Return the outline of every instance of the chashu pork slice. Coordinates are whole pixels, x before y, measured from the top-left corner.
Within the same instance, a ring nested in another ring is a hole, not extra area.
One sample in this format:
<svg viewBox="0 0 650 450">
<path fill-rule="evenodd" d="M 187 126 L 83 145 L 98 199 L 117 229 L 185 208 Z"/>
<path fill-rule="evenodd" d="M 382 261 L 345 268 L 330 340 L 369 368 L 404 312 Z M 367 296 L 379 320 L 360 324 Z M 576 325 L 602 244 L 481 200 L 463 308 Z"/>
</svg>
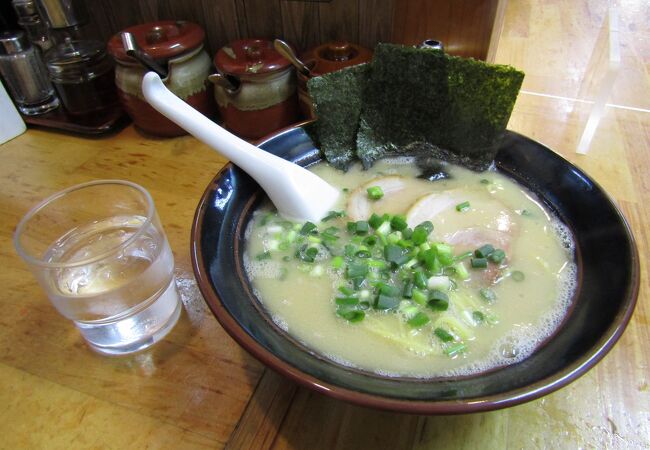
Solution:
<svg viewBox="0 0 650 450">
<path fill-rule="evenodd" d="M 375 178 L 358 187 L 351 193 L 347 206 L 347 213 L 349 218 L 354 221 L 367 220 L 374 213 L 381 214 L 385 213 L 394 214 L 398 214 L 405 213 L 411 204 L 431 189 L 429 182 L 418 179 L 396 175 L 388 175 Z M 378 200 L 373 200 L 368 197 L 367 188 L 377 186 L 381 188 L 384 194 L 382 198 Z"/>
<path fill-rule="evenodd" d="M 501 202 L 485 191 L 450 190 L 431 193 L 419 198 L 411 207 L 406 214 L 408 226 L 413 228 L 424 221 L 430 221 L 434 226 L 433 235 L 435 239 L 454 245 L 459 251 L 472 250 L 482 245 L 489 243 L 498 248 L 507 249 L 512 238 L 517 231 L 517 224 L 515 215 Z M 457 205 L 469 202 L 469 207 L 461 211 L 456 210 Z"/>
</svg>

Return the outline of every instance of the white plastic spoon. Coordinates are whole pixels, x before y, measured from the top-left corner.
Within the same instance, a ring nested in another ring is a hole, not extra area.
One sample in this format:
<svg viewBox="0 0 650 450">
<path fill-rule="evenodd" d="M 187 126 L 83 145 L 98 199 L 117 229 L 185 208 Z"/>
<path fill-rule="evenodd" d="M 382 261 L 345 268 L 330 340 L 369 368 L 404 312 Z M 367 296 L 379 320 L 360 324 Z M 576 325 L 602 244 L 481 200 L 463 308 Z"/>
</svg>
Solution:
<svg viewBox="0 0 650 450">
<path fill-rule="evenodd" d="M 143 78 L 142 89 L 145 98 L 154 108 L 198 139 L 230 160 L 257 181 L 276 207 L 281 215 L 289 219 L 299 221 L 319 221 L 332 209 L 340 194 L 339 190 L 326 182 L 316 175 L 297 165 L 256 147 L 230 133 L 200 113 L 167 89 L 157 74 L 149 71 Z"/>
</svg>

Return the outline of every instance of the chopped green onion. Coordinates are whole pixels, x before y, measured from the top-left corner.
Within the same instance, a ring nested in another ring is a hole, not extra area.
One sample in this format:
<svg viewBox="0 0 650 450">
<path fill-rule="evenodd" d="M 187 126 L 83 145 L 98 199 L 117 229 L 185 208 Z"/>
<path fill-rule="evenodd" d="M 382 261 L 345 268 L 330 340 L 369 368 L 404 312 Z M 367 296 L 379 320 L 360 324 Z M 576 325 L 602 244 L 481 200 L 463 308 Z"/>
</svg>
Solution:
<svg viewBox="0 0 650 450">
<path fill-rule="evenodd" d="M 479 289 L 479 293 L 482 298 L 486 301 L 490 303 L 493 303 L 497 298 L 496 293 L 491 289 L 487 288 Z"/>
<path fill-rule="evenodd" d="M 467 348 L 465 344 L 461 342 L 450 346 L 445 349 L 444 352 L 447 356 L 452 357 L 456 356 L 459 352 L 460 353 L 464 352 Z"/>
<path fill-rule="evenodd" d="M 369 269 L 368 268 L 368 264 L 364 262 L 351 262 L 347 267 L 347 271 L 346 275 L 348 279 L 354 279 L 360 277 L 365 277 L 368 273 Z"/>
<path fill-rule="evenodd" d="M 480 183 L 483 184 L 488 184 L 491 182 L 487 179 L 484 178 L 480 180 Z"/>
<path fill-rule="evenodd" d="M 487 258 L 472 258 L 471 261 L 471 267 L 474 268 L 487 268 L 487 262 L 488 264 Z"/>
<path fill-rule="evenodd" d="M 389 234 L 391 231 L 391 226 L 389 221 L 385 221 L 381 223 L 381 225 L 377 228 L 376 229 L 376 233 L 381 236 L 385 236 Z"/>
<path fill-rule="evenodd" d="M 353 323 L 361 321 L 365 318 L 365 314 L 363 311 L 355 310 L 351 310 L 343 308 L 344 309 L 337 310 L 337 315 Z"/>
<path fill-rule="evenodd" d="M 399 298 L 389 296 L 381 294 L 379 294 L 376 299 L 374 304 L 375 309 L 388 310 L 394 309 L 398 307 L 400 302 Z"/>
<path fill-rule="evenodd" d="M 455 207 L 458 212 L 462 212 L 468 210 L 470 207 L 470 202 L 468 201 L 464 201 L 464 202 L 457 204 L 456 207 Z"/>
<path fill-rule="evenodd" d="M 393 263 L 400 264 L 404 256 L 404 249 L 397 245 L 393 244 L 389 244 L 384 247 L 384 258 L 388 261 Z"/>
<path fill-rule="evenodd" d="M 335 269 L 340 269 L 342 268 L 344 264 L 344 260 L 342 256 L 334 256 L 331 261 L 331 266 Z"/>
<path fill-rule="evenodd" d="M 407 280 L 403 288 L 402 296 L 409 299 L 412 298 L 413 292 L 413 283 L 409 280 Z"/>
<path fill-rule="evenodd" d="M 321 219 L 321 222 L 325 222 L 333 219 L 345 216 L 345 212 L 343 211 L 329 211 L 326 216 Z"/>
<path fill-rule="evenodd" d="M 448 332 L 442 328 L 435 328 L 434 333 L 441 341 L 446 342 L 450 342 L 454 340 L 454 337 Z"/>
<path fill-rule="evenodd" d="M 511 273 L 511 276 L 514 281 L 520 282 L 524 280 L 525 279 L 525 275 L 523 272 L 516 270 Z"/>
<path fill-rule="evenodd" d="M 427 284 L 427 288 L 431 290 L 435 289 L 446 290 L 450 290 L 451 284 L 449 277 L 445 276 L 433 276 L 428 279 Z"/>
<path fill-rule="evenodd" d="M 380 216 L 375 213 L 373 213 L 369 219 L 368 221 L 371 227 L 375 229 L 379 228 L 384 221 L 385 221 L 385 217 Z"/>
<path fill-rule="evenodd" d="M 374 246 L 377 242 L 377 237 L 373 235 L 369 235 L 362 240 L 363 244 L 369 246 Z"/>
<path fill-rule="evenodd" d="M 342 285 L 338 287 L 339 292 L 340 292 L 346 296 L 351 296 L 354 294 L 354 290 L 353 290 L 346 286 Z"/>
<path fill-rule="evenodd" d="M 367 189 L 368 197 L 373 200 L 377 200 L 381 199 L 384 195 L 384 193 L 381 187 L 379 186 L 372 186 Z"/>
<path fill-rule="evenodd" d="M 306 243 L 295 253 L 295 257 L 303 261 L 308 262 L 314 262 L 315 258 L 318 254 L 318 249 L 314 247 L 309 247 Z"/>
<path fill-rule="evenodd" d="M 302 235 L 306 235 L 310 234 L 315 231 L 318 227 L 313 223 L 308 221 L 307 220 L 300 230 L 300 234 Z"/>
<path fill-rule="evenodd" d="M 416 288 L 412 288 L 412 299 L 414 302 L 423 306 L 426 306 L 427 304 L 428 299 L 426 294 L 422 291 Z"/>
<path fill-rule="evenodd" d="M 449 304 L 449 300 L 448 295 L 444 292 L 436 289 L 430 292 L 427 304 L 429 308 L 435 311 L 447 311 Z"/>
<path fill-rule="evenodd" d="M 406 229 L 408 226 L 405 215 L 398 214 L 394 216 L 393 217 L 390 222 L 392 229 L 400 231 Z"/>
<path fill-rule="evenodd" d="M 272 258 L 271 252 L 269 251 L 265 251 L 255 256 L 256 260 L 260 261 L 270 259 Z"/>
<path fill-rule="evenodd" d="M 433 225 L 427 221 L 415 227 L 413 231 L 412 240 L 415 245 L 419 245 L 425 243 L 427 240 L 429 235 L 433 229 Z M 432 225 L 430 227 L 424 224 Z"/>
<path fill-rule="evenodd" d="M 504 251 L 500 249 L 495 249 L 488 257 L 488 259 L 494 263 L 498 264 L 502 262 L 504 259 L 506 255 Z"/>
<path fill-rule="evenodd" d="M 425 274 L 421 272 L 415 272 L 413 279 L 414 285 L 421 289 L 426 289 L 427 287 L 428 280 Z"/>
<path fill-rule="evenodd" d="M 453 266 L 455 274 L 459 279 L 464 280 L 468 279 L 470 275 L 466 268 L 464 263 L 462 262 L 458 262 Z"/>
<path fill-rule="evenodd" d="M 346 297 L 339 297 L 335 299 L 336 304 L 340 306 L 353 306 L 358 304 L 359 302 L 358 298 L 354 297 L 348 297 L 350 296 Z"/>
<path fill-rule="evenodd" d="M 472 317 L 475 322 L 480 323 L 484 322 L 485 320 L 485 315 L 480 311 L 473 311 L 472 313 Z"/>
<path fill-rule="evenodd" d="M 363 258 L 369 258 L 372 256 L 370 252 L 367 250 L 359 250 L 355 255 L 356 257 Z"/>
<path fill-rule="evenodd" d="M 430 322 L 430 318 L 425 314 L 421 312 L 417 312 L 416 314 L 407 321 L 408 325 L 415 328 L 420 327 Z"/>
<path fill-rule="evenodd" d="M 488 244 L 486 244 L 475 250 L 474 255 L 478 258 L 486 258 L 490 255 L 495 251 L 495 249 L 492 245 Z"/>
</svg>

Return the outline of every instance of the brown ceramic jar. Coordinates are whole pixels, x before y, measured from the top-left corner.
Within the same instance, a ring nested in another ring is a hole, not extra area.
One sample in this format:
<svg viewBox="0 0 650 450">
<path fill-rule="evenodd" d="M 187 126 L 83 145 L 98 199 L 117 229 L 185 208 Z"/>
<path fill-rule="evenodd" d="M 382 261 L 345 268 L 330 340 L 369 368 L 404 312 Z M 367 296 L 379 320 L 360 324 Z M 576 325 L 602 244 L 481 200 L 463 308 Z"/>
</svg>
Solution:
<svg viewBox="0 0 650 450">
<path fill-rule="evenodd" d="M 339 70 L 343 68 L 360 64 L 370 61 L 372 57 L 372 51 L 359 45 L 346 42 L 329 42 L 309 50 L 301 55 L 301 59 L 311 72 L 308 76 L 298 72 L 298 91 L 300 108 L 305 117 L 311 119 L 315 118 L 313 107 L 312 100 L 308 93 L 306 83 L 312 77 L 321 75 Z"/>
<path fill-rule="evenodd" d="M 109 51 L 117 62 L 115 80 L 122 105 L 138 127 L 150 134 L 167 137 L 184 135 L 188 133 L 152 108 L 145 100 L 141 88 L 142 79 L 147 70 L 143 66 L 126 52 L 121 37 L 121 32 L 130 32 L 140 48 L 161 66 L 167 69 L 167 76 L 162 80 L 168 89 L 206 116 L 214 118 L 216 109 L 207 80 L 211 70 L 211 62 L 209 56 L 202 46 L 206 35 L 199 25 L 187 22 L 167 21 L 160 21 L 151 23 L 137 25 L 126 29 L 112 37 L 108 45 Z"/>
<path fill-rule="evenodd" d="M 300 119 L 297 99 L 295 71 L 290 63 L 275 50 L 271 41 L 260 39 L 246 39 L 232 42 L 218 51 L 214 60 L 218 73 L 211 76 L 210 80 L 215 84 L 215 97 L 225 126 L 231 131 L 241 137 L 252 140 L 258 139 L 272 132 L 296 122 Z"/>
</svg>

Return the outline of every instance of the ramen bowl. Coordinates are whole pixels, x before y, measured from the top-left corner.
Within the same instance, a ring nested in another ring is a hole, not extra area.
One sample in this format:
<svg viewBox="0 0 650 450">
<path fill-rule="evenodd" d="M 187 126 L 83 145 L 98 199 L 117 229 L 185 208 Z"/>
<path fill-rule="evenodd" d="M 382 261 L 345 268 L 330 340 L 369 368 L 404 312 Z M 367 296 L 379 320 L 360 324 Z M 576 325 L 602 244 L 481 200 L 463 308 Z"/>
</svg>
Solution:
<svg viewBox="0 0 650 450">
<path fill-rule="evenodd" d="M 217 320 L 239 345 L 267 366 L 297 383 L 338 399 L 369 407 L 419 414 L 457 414 L 493 410 L 526 402 L 550 393 L 577 379 L 603 358 L 621 336 L 633 312 L 639 288 L 639 260 L 634 240 L 626 220 L 606 193 L 583 172 L 545 146 L 517 133 L 507 131 L 494 162 L 498 170 L 535 193 L 572 231 L 575 241 L 575 255 L 578 272 L 577 288 L 566 316 L 557 330 L 523 361 L 474 375 L 425 379 L 383 376 L 339 364 L 315 352 L 277 326 L 254 293 L 244 268 L 244 232 L 256 208 L 266 200 L 265 194 L 251 178 L 232 164 L 226 165 L 209 184 L 198 205 L 192 229 L 192 262 L 200 290 Z M 304 166 L 319 162 L 320 153 L 302 125 L 278 133 L 258 144 L 263 149 Z"/>
</svg>

